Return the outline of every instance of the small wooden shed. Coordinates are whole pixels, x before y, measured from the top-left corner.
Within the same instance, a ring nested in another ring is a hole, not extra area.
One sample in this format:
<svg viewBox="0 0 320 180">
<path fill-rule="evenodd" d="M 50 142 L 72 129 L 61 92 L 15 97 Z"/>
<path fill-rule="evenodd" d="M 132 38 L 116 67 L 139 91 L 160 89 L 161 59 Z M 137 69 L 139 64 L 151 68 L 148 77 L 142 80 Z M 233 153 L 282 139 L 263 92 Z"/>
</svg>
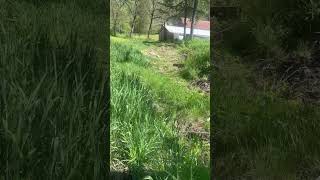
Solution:
<svg viewBox="0 0 320 180">
<path fill-rule="evenodd" d="M 168 31 L 168 29 L 164 26 L 166 25 L 162 25 L 162 26 L 159 33 L 159 41 L 163 41 L 172 40 L 174 39 L 174 35 L 173 33 Z"/>
</svg>

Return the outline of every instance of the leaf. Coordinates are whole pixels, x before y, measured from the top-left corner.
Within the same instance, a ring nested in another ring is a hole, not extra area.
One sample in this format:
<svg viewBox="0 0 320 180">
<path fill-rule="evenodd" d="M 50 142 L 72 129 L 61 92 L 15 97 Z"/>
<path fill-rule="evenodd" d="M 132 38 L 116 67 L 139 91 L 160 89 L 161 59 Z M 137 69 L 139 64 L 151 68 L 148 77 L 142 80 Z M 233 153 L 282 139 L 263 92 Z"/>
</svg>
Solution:
<svg viewBox="0 0 320 180">
<path fill-rule="evenodd" d="M 142 179 L 144 180 L 152 180 L 154 179 L 150 176 L 147 176 Z"/>
</svg>

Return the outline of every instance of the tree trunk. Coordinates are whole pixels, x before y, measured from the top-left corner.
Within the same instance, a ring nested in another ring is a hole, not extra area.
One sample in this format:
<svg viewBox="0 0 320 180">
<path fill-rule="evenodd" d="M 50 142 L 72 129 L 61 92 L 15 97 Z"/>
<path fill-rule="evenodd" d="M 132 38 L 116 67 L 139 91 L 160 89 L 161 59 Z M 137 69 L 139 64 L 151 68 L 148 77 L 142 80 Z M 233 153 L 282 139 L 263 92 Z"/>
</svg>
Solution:
<svg viewBox="0 0 320 180">
<path fill-rule="evenodd" d="M 129 37 L 132 37 L 132 34 L 134 31 L 135 24 L 136 18 L 137 15 L 135 14 L 132 22 L 131 29 L 129 35 Z"/>
<path fill-rule="evenodd" d="M 114 20 L 113 33 L 115 37 L 116 35 L 116 30 L 117 22 L 118 21 Z"/>
<path fill-rule="evenodd" d="M 190 34 L 191 40 L 193 37 L 193 30 L 194 26 L 193 28 L 195 22 L 196 12 L 197 10 L 198 0 L 193 0 L 194 4 L 193 2 L 193 11 L 192 15 L 191 30 Z"/>
<path fill-rule="evenodd" d="M 149 39 L 150 34 L 153 22 L 154 14 L 154 9 L 151 14 L 151 17 L 149 26 L 147 38 Z"/>
<path fill-rule="evenodd" d="M 185 0 L 184 15 L 184 34 L 183 39 L 186 40 L 186 30 L 187 16 L 187 0 Z"/>
</svg>

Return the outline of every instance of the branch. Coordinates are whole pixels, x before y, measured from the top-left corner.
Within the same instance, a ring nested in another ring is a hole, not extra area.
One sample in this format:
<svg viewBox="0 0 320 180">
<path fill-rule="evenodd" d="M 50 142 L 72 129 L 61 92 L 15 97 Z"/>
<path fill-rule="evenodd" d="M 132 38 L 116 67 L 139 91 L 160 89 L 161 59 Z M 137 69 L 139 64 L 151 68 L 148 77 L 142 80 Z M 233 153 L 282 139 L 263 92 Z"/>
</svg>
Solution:
<svg viewBox="0 0 320 180">
<path fill-rule="evenodd" d="M 160 16 L 154 16 L 153 19 L 160 19 L 162 17 Z"/>
</svg>

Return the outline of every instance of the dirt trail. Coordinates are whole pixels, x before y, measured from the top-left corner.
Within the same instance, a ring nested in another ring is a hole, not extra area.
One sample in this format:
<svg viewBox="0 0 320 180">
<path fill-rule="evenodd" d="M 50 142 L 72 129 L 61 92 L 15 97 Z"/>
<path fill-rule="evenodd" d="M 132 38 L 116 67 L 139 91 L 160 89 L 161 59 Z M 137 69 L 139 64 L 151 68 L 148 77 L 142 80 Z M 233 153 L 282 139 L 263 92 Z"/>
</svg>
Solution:
<svg viewBox="0 0 320 180">
<path fill-rule="evenodd" d="M 183 65 L 184 58 L 178 51 L 175 45 L 167 43 L 159 43 L 158 45 L 149 47 L 143 51 L 144 54 L 152 58 L 156 58 L 158 60 L 152 61 L 152 66 L 154 67 L 162 73 L 167 74 L 177 74 L 179 70 Z"/>
<path fill-rule="evenodd" d="M 208 95 L 208 86 L 203 87 L 205 83 L 200 83 L 203 81 L 199 80 L 191 81 L 192 82 L 187 81 L 181 77 L 180 77 L 179 73 L 184 64 L 185 58 L 179 51 L 175 45 L 171 43 L 161 43 L 152 46 L 142 51 L 143 54 L 154 59 L 151 63 L 152 67 L 156 70 L 163 74 L 167 75 L 173 78 L 177 83 L 181 83 L 185 85 L 190 89 L 197 90 L 201 93 L 204 93 Z M 180 120 L 176 126 L 181 132 L 185 136 L 189 138 L 196 136 L 206 141 L 209 141 L 209 133 L 207 128 L 205 124 L 207 124 L 209 120 L 207 117 L 198 118 L 194 119 L 190 117 L 184 117 L 189 119 L 190 120 Z"/>
<path fill-rule="evenodd" d="M 157 70 L 161 73 L 169 75 L 173 78 L 174 76 L 178 83 L 182 81 L 189 83 L 188 88 L 191 89 L 195 89 L 195 88 L 200 92 L 209 95 L 210 89 L 210 85 L 208 81 L 206 80 L 201 79 L 195 80 L 191 82 L 188 82 L 179 76 L 180 69 L 184 67 L 184 62 L 186 58 L 183 54 L 180 53 L 175 44 L 169 43 L 160 43 L 158 44 L 150 47 L 142 51 L 143 54 L 157 60 L 151 61 L 151 65 Z"/>
</svg>

